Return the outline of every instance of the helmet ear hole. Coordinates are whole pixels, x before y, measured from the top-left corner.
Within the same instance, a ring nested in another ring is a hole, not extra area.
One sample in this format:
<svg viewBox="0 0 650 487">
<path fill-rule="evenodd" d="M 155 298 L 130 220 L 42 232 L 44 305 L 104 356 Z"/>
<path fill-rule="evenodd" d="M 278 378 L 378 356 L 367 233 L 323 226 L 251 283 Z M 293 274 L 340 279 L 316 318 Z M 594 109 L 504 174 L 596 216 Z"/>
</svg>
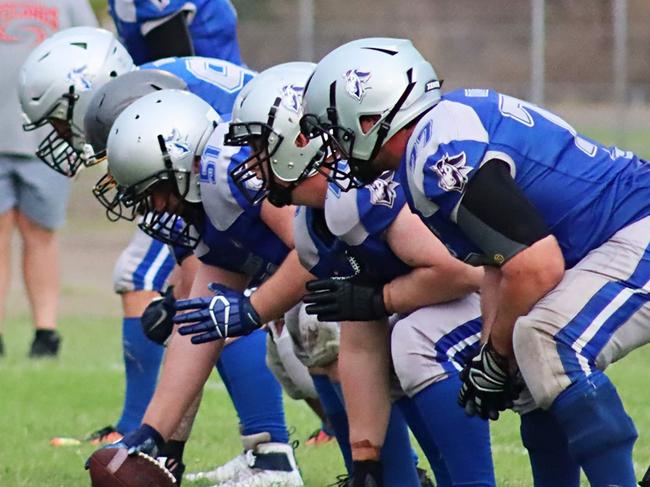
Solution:
<svg viewBox="0 0 650 487">
<path fill-rule="evenodd" d="M 359 125 L 361 128 L 364 135 L 371 131 L 372 129 L 377 123 L 381 117 L 378 113 L 373 115 L 361 115 L 359 118 Z"/>
</svg>

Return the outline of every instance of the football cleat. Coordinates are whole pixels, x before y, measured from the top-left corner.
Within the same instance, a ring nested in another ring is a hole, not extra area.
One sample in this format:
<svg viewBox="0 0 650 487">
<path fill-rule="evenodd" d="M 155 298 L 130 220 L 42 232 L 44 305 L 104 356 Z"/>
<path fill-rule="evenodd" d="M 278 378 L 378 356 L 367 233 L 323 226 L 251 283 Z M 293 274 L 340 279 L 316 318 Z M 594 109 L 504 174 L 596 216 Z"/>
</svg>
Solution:
<svg viewBox="0 0 650 487">
<path fill-rule="evenodd" d="M 185 480 L 193 482 L 201 480 L 205 480 L 219 484 L 226 482 L 239 477 L 241 472 L 247 473 L 249 469 L 245 453 L 242 453 L 224 464 L 212 470 L 185 474 Z"/>
<path fill-rule="evenodd" d="M 329 442 L 333 440 L 335 437 L 329 434 L 322 428 L 320 428 L 312 433 L 308 438 L 304 444 L 311 446 L 316 446 L 324 444 Z"/>
<path fill-rule="evenodd" d="M 113 443 L 122 439 L 123 435 L 116 430 L 113 426 L 109 425 L 94 432 L 87 436 L 84 440 L 93 445 L 101 445 Z"/>
<path fill-rule="evenodd" d="M 253 450 L 247 451 L 245 455 L 249 470 L 239 473 L 239 477 L 217 485 L 221 487 L 300 487 L 304 485 L 302 478 L 296 463 L 292 446 L 284 443 L 261 443 Z"/>
</svg>

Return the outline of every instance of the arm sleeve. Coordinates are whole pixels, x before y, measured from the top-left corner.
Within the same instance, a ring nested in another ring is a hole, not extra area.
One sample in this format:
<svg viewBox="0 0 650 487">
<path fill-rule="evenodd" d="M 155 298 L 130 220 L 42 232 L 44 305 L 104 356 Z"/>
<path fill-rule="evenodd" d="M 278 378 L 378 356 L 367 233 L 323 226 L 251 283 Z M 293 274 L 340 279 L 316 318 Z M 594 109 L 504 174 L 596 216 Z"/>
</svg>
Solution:
<svg viewBox="0 0 650 487">
<path fill-rule="evenodd" d="M 507 163 L 494 158 L 483 165 L 469 182 L 459 206 L 457 216 L 457 224 L 466 235 L 484 252 L 489 264 L 500 266 L 521 251 L 550 234 L 549 228 L 537 210 L 511 177 Z"/>
<path fill-rule="evenodd" d="M 180 11 L 165 19 L 148 31 L 144 36 L 145 41 L 153 59 L 158 59 L 170 57 L 181 57 L 194 55 L 194 49 L 192 40 L 189 31 L 186 18 L 188 13 L 184 11 Z"/>
<path fill-rule="evenodd" d="M 85 0 L 70 2 L 70 9 L 72 22 L 72 26 L 86 26 L 97 27 L 98 23 L 97 19 L 89 3 Z"/>
</svg>

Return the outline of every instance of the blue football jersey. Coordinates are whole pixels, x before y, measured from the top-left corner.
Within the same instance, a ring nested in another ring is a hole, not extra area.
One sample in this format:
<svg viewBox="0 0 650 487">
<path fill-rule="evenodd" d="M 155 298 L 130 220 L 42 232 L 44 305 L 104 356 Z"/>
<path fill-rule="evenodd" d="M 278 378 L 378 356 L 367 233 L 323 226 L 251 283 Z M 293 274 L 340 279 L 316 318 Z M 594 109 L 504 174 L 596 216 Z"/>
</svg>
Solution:
<svg viewBox="0 0 650 487">
<path fill-rule="evenodd" d="M 482 164 L 492 159 L 499 159 L 508 163 L 515 182 L 539 212 L 560 244 L 567 266 L 572 267 L 591 250 L 601 245 L 620 229 L 650 214 L 650 168 L 646 162 L 630 152 L 600 144 L 578 133 L 560 117 L 535 105 L 491 90 L 466 89 L 451 92 L 418 123 L 409 141 L 400 169 L 400 179 L 403 183 L 411 206 L 459 257 L 471 261 L 471 255 L 481 252 L 455 226 L 457 209 L 468 183 Z"/>
<path fill-rule="evenodd" d="M 303 265 L 318 277 L 349 276 L 359 271 L 363 277 L 377 283 L 386 283 L 399 276 L 410 272 L 411 268 L 402 261 L 393 253 L 383 236 L 406 203 L 399 183 L 395 181 L 392 173 L 386 173 L 371 185 L 343 193 L 333 183 L 329 186 L 324 210 L 316 210 L 312 208 L 301 208 L 297 214 L 294 223 L 294 236 L 298 252 Z M 352 265 L 350 257 L 357 263 Z"/>
<path fill-rule="evenodd" d="M 109 0 L 109 11 L 114 21 L 119 36 L 136 63 L 140 64 L 151 60 L 152 57 L 144 40 L 144 34 L 157 25 L 156 23 L 181 11 L 187 12 L 189 32 L 193 43 L 195 55 L 223 59 L 237 64 L 241 63 L 237 34 L 237 17 L 235 9 L 229 0 Z"/>
<path fill-rule="evenodd" d="M 198 96 L 210 104 L 223 119 L 229 119 L 235 99 L 241 89 L 255 76 L 255 72 L 229 62 L 218 59 L 193 56 L 190 57 L 168 58 L 141 65 L 139 69 L 159 69 L 173 74 L 185 81 L 190 92 Z"/>
<path fill-rule="evenodd" d="M 260 218 L 261 205 L 253 205 L 240 193 L 228 173 L 249 156 L 248 148 L 223 146 L 224 136 L 228 129 L 228 124 L 221 124 L 215 130 L 208 141 L 200 162 L 200 178 L 201 198 L 206 215 L 204 228 L 201 234 L 202 240 L 195 251 L 198 258 L 205 263 L 250 276 L 255 284 L 265 279 L 280 265 L 290 250 L 284 243 Z"/>
</svg>

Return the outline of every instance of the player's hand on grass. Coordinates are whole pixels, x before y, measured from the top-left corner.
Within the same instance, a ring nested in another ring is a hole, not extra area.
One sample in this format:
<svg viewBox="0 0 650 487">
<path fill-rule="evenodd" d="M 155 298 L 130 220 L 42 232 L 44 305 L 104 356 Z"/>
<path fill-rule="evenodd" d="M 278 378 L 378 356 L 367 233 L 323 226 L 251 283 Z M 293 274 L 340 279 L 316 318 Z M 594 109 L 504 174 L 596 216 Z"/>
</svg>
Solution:
<svg viewBox="0 0 650 487">
<path fill-rule="evenodd" d="M 368 321 L 380 319 L 388 316 L 383 295 L 383 285 L 376 285 L 360 282 L 353 279 L 322 279 L 310 281 L 306 284 L 306 288 L 309 292 L 303 299 L 304 303 L 308 304 L 305 309 L 308 314 L 316 315 L 320 321 Z"/>
<path fill-rule="evenodd" d="M 151 340 L 161 345 L 165 345 L 169 338 L 173 330 L 173 318 L 176 312 L 175 304 L 176 300 L 173 293 L 173 286 L 169 286 L 165 293 L 161 297 L 154 298 L 144 311 L 141 317 L 141 322 L 144 334 Z"/>
<path fill-rule="evenodd" d="M 500 355 L 487 343 L 481 347 L 480 352 L 468 362 L 461 373 L 462 386 L 458 398 L 459 405 L 463 407 L 468 415 L 472 416 L 476 415 L 484 419 L 497 420 L 500 412 L 512 407 L 513 401 L 517 398 L 523 387 L 516 374 L 510 373 L 508 360 Z"/>
<path fill-rule="evenodd" d="M 184 335 L 195 335 L 190 339 L 194 345 L 227 338 L 247 335 L 262 326 L 259 315 L 253 307 L 248 297 L 241 293 L 219 284 L 212 283 L 207 287 L 215 294 L 211 296 L 176 301 L 176 311 L 189 311 L 186 313 L 178 315 L 173 320 L 175 324 L 186 324 L 179 328 L 179 334 Z"/>
</svg>

